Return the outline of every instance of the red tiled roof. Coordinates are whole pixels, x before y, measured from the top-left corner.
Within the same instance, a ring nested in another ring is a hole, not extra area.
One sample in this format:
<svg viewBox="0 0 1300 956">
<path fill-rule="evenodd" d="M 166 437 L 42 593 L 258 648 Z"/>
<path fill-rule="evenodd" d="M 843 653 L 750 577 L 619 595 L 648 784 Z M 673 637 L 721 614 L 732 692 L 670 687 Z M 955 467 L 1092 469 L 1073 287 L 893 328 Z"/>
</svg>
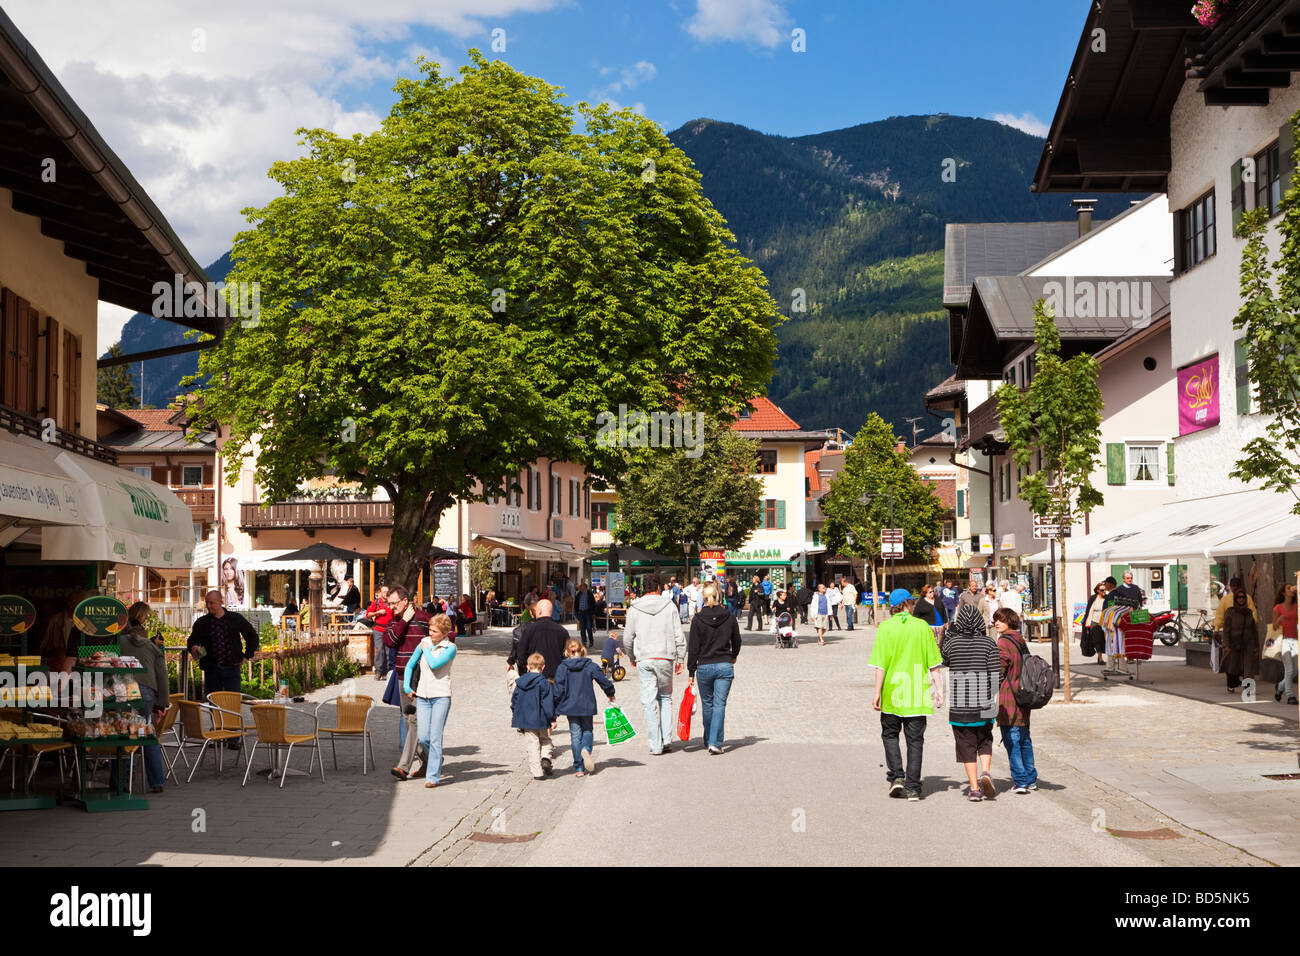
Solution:
<svg viewBox="0 0 1300 956">
<path fill-rule="evenodd" d="M 739 419 L 732 425 L 733 429 L 740 431 L 798 431 L 800 426 L 767 397 L 754 397 L 749 403 L 753 410 L 748 418 Z"/>
<path fill-rule="evenodd" d="M 181 431 L 180 426 L 173 424 L 168 420 L 175 414 L 175 409 L 117 409 L 120 413 L 136 421 L 147 431 Z"/>
<path fill-rule="evenodd" d="M 933 491 L 944 508 L 948 510 L 955 510 L 956 504 L 956 478 L 934 478 L 922 475 L 920 476 L 931 485 Z"/>
</svg>

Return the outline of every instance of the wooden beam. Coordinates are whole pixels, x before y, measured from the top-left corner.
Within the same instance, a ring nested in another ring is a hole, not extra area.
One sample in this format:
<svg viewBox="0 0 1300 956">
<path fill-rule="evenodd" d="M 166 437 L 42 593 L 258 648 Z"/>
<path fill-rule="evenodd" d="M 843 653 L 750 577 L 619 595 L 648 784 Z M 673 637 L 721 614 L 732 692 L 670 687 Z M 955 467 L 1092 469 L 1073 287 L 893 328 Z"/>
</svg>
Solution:
<svg viewBox="0 0 1300 956">
<path fill-rule="evenodd" d="M 1300 37 L 1289 37 L 1279 33 L 1264 34 L 1260 41 L 1262 50 L 1266 53 L 1300 53 Z"/>
<path fill-rule="evenodd" d="M 1292 53 L 1277 53 L 1255 52 L 1243 54 L 1241 62 L 1241 70 L 1247 72 L 1288 71 L 1295 71 L 1300 70 L 1300 51 Z"/>
<path fill-rule="evenodd" d="M 149 360 L 206 349 L 214 346 L 218 343 L 214 338 L 203 342 L 193 342 L 180 345 L 113 357 L 102 358 L 97 360 L 97 368 L 104 368 Z"/>
<path fill-rule="evenodd" d="M 1206 106 L 1268 106 L 1270 97 L 1268 89 L 1227 89 L 1220 87 L 1204 90 Z"/>
<path fill-rule="evenodd" d="M 1189 4 L 1180 0 L 1143 0 L 1143 2 L 1134 2 L 1130 4 L 1130 23 L 1134 30 L 1194 29 L 1196 24 L 1189 12 Z"/>
<path fill-rule="evenodd" d="M 1224 86 L 1231 89 L 1288 88 L 1291 81 L 1291 74 L 1285 71 L 1269 72 L 1247 72 L 1236 69 L 1225 70 L 1224 79 Z"/>
</svg>

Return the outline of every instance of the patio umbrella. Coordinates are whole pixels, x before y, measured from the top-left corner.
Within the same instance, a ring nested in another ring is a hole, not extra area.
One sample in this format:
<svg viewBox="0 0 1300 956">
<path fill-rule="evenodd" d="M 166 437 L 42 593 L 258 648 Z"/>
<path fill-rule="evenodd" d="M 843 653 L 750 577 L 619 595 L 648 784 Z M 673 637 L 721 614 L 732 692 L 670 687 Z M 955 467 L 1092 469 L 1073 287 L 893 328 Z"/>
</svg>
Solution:
<svg viewBox="0 0 1300 956">
<path fill-rule="evenodd" d="M 618 546 L 617 551 L 620 563 L 639 561 L 647 563 L 664 564 L 678 564 L 682 563 L 682 558 L 667 555 L 630 545 Z M 608 549 L 592 551 L 592 556 L 599 560 L 608 560 Z"/>
<path fill-rule="evenodd" d="M 324 562 L 335 560 L 352 561 L 365 561 L 370 560 L 369 556 L 350 550 L 341 548 L 324 542 L 319 542 L 306 547 L 278 556 L 273 560 L 310 560 Z"/>
<path fill-rule="evenodd" d="M 470 556 L 456 551 L 437 546 L 432 546 L 426 558 L 431 561 L 444 560 L 456 560 L 469 558 Z"/>
</svg>

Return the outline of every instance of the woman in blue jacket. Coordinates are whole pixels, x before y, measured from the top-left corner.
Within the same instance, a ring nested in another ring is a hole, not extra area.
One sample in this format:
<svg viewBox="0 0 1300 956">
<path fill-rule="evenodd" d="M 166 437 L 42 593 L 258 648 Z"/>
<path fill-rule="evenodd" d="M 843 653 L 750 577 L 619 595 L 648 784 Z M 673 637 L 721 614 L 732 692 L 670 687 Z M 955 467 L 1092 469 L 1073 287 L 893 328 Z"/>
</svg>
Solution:
<svg viewBox="0 0 1300 956">
<path fill-rule="evenodd" d="M 417 742 L 425 748 L 428 758 L 425 787 L 434 789 L 439 781 L 442 763 L 442 737 L 451 702 L 451 667 L 457 648 L 450 638 L 455 627 L 447 614 L 437 614 L 429 622 L 430 635 L 422 640 L 407 662 L 403 677 L 403 689 L 407 699 L 416 703 Z"/>
<path fill-rule="evenodd" d="M 567 716 L 576 777 L 595 771 L 595 765 L 592 753 L 594 747 L 593 718 L 597 711 L 593 682 L 599 683 L 611 704 L 615 698 L 615 686 L 595 662 L 586 656 L 585 645 L 579 640 L 570 638 L 565 647 L 565 658 L 557 669 L 554 688 L 557 714 Z"/>
</svg>

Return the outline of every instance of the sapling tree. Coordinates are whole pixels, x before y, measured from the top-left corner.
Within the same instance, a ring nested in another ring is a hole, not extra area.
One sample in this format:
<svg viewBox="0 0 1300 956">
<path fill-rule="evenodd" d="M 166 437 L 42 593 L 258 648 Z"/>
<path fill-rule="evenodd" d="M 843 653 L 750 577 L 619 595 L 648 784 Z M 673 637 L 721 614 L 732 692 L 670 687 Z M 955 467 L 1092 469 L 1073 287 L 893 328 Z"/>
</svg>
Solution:
<svg viewBox="0 0 1300 956">
<path fill-rule="evenodd" d="M 1041 455 L 1041 468 L 1020 479 L 1018 493 L 1036 515 L 1047 516 L 1058 525 L 1060 614 L 1057 624 L 1063 649 L 1064 700 L 1071 701 L 1069 620 L 1065 571 L 1067 528 L 1103 503 L 1103 495 L 1092 484 L 1093 471 L 1099 466 L 1103 401 L 1099 381 L 1099 362 L 1090 354 L 1079 354 L 1065 361 L 1061 357 L 1061 342 L 1054 315 L 1040 299 L 1035 307 L 1036 372 L 1026 392 L 1007 382 L 995 392 L 1000 418 L 1013 460 L 1026 470 L 1036 455 Z"/>
</svg>

